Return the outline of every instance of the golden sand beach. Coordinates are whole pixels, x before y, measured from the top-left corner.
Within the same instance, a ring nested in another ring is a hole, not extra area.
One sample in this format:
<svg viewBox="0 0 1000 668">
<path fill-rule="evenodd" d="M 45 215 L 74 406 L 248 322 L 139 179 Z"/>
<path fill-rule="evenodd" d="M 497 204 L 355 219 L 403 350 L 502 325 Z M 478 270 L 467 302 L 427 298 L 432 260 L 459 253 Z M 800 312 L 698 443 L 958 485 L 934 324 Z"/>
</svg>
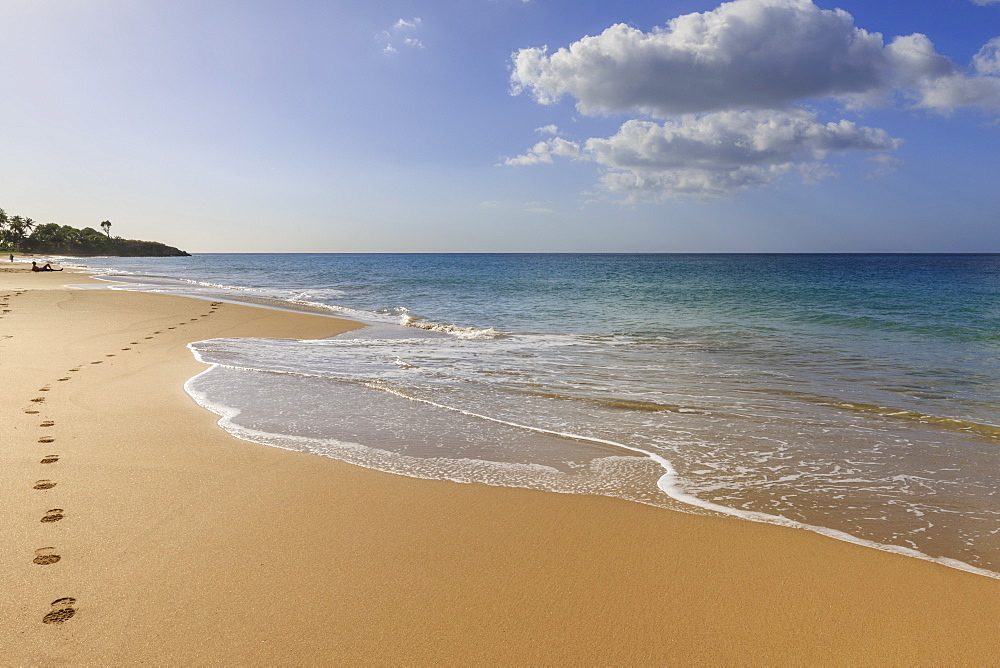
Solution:
<svg viewBox="0 0 1000 668">
<path fill-rule="evenodd" d="M 162 295 L 67 288 L 97 281 L 69 272 L 36 274 L 14 264 L 0 272 L 0 375 L 2 472 L 0 658 L 4 665 L 95 664 L 545 664 L 657 665 L 724 664 L 991 664 L 1000 656 L 1000 581 L 795 530 L 733 519 L 682 514 L 614 499 L 406 478 L 234 439 L 185 393 L 183 383 L 205 368 L 186 347 L 188 342 L 222 336 L 322 338 L 358 325 L 334 318 Z"/>
</svg>

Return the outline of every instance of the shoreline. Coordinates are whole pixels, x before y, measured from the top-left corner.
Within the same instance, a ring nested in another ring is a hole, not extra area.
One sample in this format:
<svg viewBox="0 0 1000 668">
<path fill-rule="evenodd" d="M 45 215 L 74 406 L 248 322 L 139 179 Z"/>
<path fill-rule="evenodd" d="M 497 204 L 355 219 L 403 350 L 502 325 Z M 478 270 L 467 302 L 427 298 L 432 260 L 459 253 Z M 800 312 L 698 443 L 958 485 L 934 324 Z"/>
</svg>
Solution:
<svg viewBox="0 0 1000 668">
<path fill-rule="evenodd" d="M 792 529 L 737 520 L 683 514 L 615 499 L 409 478 L 235 439 L 183 391 L 184 382 L 206 368 L 186 349 L 187 342 L 221 336 L 323 337 L 353 325 L 334 318 L 228 304 L 214 308 L 199 299 L 123 291 L 66 289 L 63 284 L 97 282 L 80 273 L 0 272 L 0 294 L 9 305 L 0 322 L 4 405 L 11 425 L 2 434 L 8 495 L 2 551 L 10 567 L 0 578 L 8 595 L 0 653 L 5 664 L 143 662 L 214 663 L 593 663 L 800 662 L 987 663 L 1000 652 L 993 621 L 1000 617 L 1000 583 L 977 575 Z M 74 598 L 72 617 L 57 625 L 40 621 L 62 598 Z M 36 552 L 51 546 L 62 557 L 57 563 L 35 565 Z M 65 516 L 57 522 L 38 521 L 56 507 Z M 33 489 L 42 479 L 57 483 L 50 489 Z"/>
</svg>

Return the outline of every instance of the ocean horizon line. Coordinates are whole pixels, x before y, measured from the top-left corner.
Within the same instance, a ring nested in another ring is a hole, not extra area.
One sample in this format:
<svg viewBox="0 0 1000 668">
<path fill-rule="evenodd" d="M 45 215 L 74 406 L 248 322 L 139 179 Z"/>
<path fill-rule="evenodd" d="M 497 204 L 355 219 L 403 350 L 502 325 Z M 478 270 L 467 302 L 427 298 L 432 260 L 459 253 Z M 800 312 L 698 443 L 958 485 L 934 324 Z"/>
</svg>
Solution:
<svg viewBox="0 0 1000 668">
<path fill-rule="evenodd" d="M 834 256 L 857 257 L 879 257 L 883 256 L 902 257 L 926 257 L 1000 256 L 1000 251 L 976 252 L 941 252 L 873 251 L 869 252 L 839 251 L 796 252 L 771 251 L 739 252 L 642 252 L 620 251 L 245 251 L 194 251 L 192 255 L 328 255 L 356 256 L 366 255 L 397 256 L 604 256 L 693 256 L 801 257 L 805 256 L 826 257 Z"/>
</svg>

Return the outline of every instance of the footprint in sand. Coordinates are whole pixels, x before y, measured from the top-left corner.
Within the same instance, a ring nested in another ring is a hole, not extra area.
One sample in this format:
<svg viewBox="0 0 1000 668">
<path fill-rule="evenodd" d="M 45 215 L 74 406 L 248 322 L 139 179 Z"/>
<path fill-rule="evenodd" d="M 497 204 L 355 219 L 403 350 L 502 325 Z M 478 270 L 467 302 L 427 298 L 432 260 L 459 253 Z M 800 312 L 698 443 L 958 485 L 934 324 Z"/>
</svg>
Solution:
<svg viewBox="0 0 1000 668">
<path fill-rule="evenodd" d="M 60 555 L 55 554 L 55 547 L 43 547 L 35 551 L 35 556 L 32 562 L 38 565 L 48 565 L 56 563 L 61 559 Z"/>
<path fill-rule="evenodd" d="M 52 610 L 43 617 L 42 622 L 48 624 L 58 624 L 66 621 L 75 615 L 75 610 L 73 606 L 76 604 L 76 599 L 71 597 L 65 597 L 52 602 Z"/>
<path fill-rule="evenodd" d="M 130 345 L 137 345 L 141 342 L 137 341 L 132 341 L 134 342 L 130 342 Z"/>
<path fill-rule="evenodd" d="M 40 443 L 49 443 L 54 442 L 54 438 L 49 436 L 45 436 L 38 439 L 39 444 Z"/>
<path fill-rule="evenodd" d="M 175 326 L 174 326 L 166 328 L 169 330 L 177 329 L 176 328 Z"/>
<path fill-rule="evenodd" d="M 57 379 L 59 381 L 66 381 L 70 380 L 70 377 L 65 377 Z"/>
<path fill-rule="evenodd" d="M 127 351 L 132 349 L 129 347 L 125 347 L 120 349 L 123 351 Z"/>
<path fill-rule="evenodd" d="M 37 414 L 40 412 L 36 410 L 25 410 L 24 412 L 27 414 Z"/>
<path fill-rule="evenodd" d="M 104 362 L 101 360 L 97 360 L 99 361 L 93 361 L 89 364 L 95 365 L 93 364 L 100 364 Z"/>
<path fill-rule="evenodd" d="M 64 518 L 63 509 L 49 509 L 40 521 L 43 523 L 49 523 L 56 522 Z"/>
<path fill-rule="evenodd" d="M 78 368 L 74 368 L 67 371 L 70 372 L 77 372 L 81 370 Z"/>
<path fill-rule="evenodd" d="M 148 337 L 143 337 L 147 340 L 154 338 L 151 336 L 146 336 Z"/>
<path fill-rule="evenodd" d="M 42 422 L 39 426 L 42 427 L 51 427 L 55 425 L 54 421 L 48 420 Z"/>
<path fill-rule="evenodd" d="M 154 331 L 153 334 L 158 334 L 162 333 L 162 331 Z"/>
<path fill-rule="evenodd" d="M 33 402 L 38 403 L 42 403 L 45 401 L 45 397 L 37 397 L 30 400 Z"/>
<path fill-rule="evenodd" d="M 114 354 L 106 354 L 105 357 L 112 357 L 117 356 Z"/>
<path fill-rule="evenodd" d="M 55 454 L 46 455 L 40 462 L 42 464 L 49 464 L 57 462 L 59 459 L 59 455 Z"/>
<path fill-rule="evenodd" d="M 47 490 L 55 487 L 57 483 L 50 480 L 38 480 L 33 487 L 33 489 L 43 490 Z"/>
<path fill-rule="evenodd" d="M 46 387 L 42 388 L 41 388 L 37 391 L 44 392 L 50 391 L 50 388 Z"/>
</svg>

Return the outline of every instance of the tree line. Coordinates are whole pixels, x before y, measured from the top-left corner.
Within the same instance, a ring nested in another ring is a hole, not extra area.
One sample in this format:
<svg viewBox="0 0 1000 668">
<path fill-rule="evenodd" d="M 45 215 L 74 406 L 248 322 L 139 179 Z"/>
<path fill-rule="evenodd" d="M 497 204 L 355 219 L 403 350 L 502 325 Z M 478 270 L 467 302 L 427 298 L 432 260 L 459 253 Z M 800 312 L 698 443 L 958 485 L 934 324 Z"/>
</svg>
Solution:
<svg viewBox="0 0 1000 668">
<path fill-rule="evenodd" d="M 9 215 L 0 208 L 0 243 L 7 251 L 84 256 L 104 255 L 119 256 L 185 256 L 189 254 L 176 248 L 157 242 L 125 239 L 119 236 L 111 236 L 112 222 L 106 220 L 100 223 L 103 233 L 91 227 L 80 228 L 54 223 L 37 224 L 32 218 L 19 215 Z"/>
</svg>

